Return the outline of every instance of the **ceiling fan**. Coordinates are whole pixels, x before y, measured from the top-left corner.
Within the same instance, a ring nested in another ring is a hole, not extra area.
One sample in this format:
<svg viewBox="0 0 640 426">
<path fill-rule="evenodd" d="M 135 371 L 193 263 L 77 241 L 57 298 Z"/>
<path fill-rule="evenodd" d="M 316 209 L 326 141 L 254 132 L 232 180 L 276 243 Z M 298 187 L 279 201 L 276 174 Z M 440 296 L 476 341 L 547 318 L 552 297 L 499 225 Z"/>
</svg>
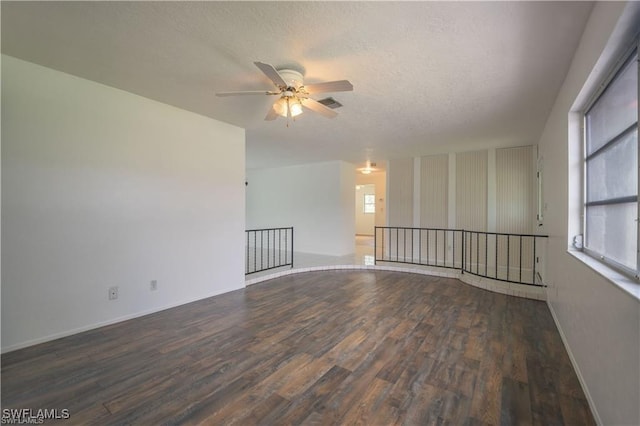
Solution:
<svg viewBox="0 0 640 426">
<path fill-rule="evenodd" d="M 275 85 L 277 89 L 269 90 L 225 92 L 215 93 L 219 97 L 242 95 L 270 95 L 279 96 L 264 119 L 268 121 L 274 120 L 279 116 L 288 118 L 295 117 L 303 112 L 302 106 L 327 118 L 333 118 L 337 116 L 336 112 L 310 97 L 313 94 L 330 92 L 353 91 L 353 85 L 347 80 L 342 80 L 313 84 L 304 85 L 302 73 L 289 69 L 276 70 L 272 65 L 260 62 L 253 62 Z"/>
</svg>

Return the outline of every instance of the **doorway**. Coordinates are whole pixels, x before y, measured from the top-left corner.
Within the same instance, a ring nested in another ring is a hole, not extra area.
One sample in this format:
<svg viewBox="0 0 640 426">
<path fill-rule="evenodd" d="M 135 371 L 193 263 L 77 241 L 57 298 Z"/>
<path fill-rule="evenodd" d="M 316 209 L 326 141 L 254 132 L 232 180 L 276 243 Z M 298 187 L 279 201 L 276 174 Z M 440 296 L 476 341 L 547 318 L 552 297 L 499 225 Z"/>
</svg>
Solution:
<svg viewBox="0 0 640 426">
<path fill-rule="evenodd" d="M 376 197 L 375 184 L 365 184 L 361 185 L 356 185 L 355 198 L 355 227 L 357 236 L 368 236 L 372 237 L 374 234 L 374 229 L 376 221 Z"/>
<path fill-rule="evenodd" d="M 375 240 L 374 235 L 376 226 L 386 226 L 387 221 L 385 205 L 386 193 L 386 172 L 379 169 L 368 174 L 358 173 L 356 177 L 355 196 L 355 244 L 356 262 L 365 265 L 374 265 Z"/>
</svg>

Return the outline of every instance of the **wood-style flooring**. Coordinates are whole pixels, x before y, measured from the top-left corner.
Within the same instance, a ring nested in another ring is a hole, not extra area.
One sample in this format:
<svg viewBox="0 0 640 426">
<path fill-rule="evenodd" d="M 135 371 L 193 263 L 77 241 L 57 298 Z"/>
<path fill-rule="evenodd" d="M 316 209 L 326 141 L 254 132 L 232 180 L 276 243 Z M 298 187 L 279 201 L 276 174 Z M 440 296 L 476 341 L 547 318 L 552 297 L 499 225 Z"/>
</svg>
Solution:
<svg viewBox="0 0 640 426">
<path fill-rule="evenodd" d="M 206 424 L 325 425 L 330 424 L 405 425 L 594 425 L 588 405 L 549 311 L 545 303 L 492 293 L 449 279 L 394 272 L 340 271 L 295 274 L 165 311 L 2 355 L 2 408 L 69 409 L 68 424 Z"/>
</svg>

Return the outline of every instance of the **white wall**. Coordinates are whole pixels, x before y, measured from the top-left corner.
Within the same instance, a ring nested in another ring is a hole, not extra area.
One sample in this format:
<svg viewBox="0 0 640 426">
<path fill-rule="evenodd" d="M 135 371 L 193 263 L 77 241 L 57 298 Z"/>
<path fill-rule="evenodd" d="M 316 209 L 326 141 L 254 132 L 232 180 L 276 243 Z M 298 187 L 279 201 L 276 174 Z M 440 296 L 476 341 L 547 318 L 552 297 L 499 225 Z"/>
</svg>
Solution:
<svg viewBox="0 0 640 426">
<path fill-rule="evenodd" d="M 355 248 L 354 236 L 355 232 L 355 197 L 355 169 L 353 165 L 338 161 L 279 168 L 247 170 L 248 185 L 246 189 L 247 229 L 294 226 L 294 251 L 339 256 L 353 253 Z"/>
<path fill-rule="evenodd" d="M 340 196 L 339 215 L 336 226 L 339 230 L 341 237 L 335 242 L 336 250 L 343 254 L 350 254 L 355 252 L 355 220 L 354 216 L 355 206 L 354 192 L 355 188 L 355 165 L 341 161 L 339 162 L 339 188 Z"/>
<path fill-rule="evenodd" d="M 618 288 L 568 253 L 568 241 L 579 229 L 579 196 L 580 148 L 580 135 L 569 121 L 572 106 L 579 97 L 582 103 L 586 95 L 581 89 L 587 84 L 590 93 L 598 82 L 594 75 L 602 75 L 608 67 L 606 58 L 615 58 L 621 46 L 616 40 L 625 26 L 632 32 L 639 28 L 638 3 L 596 3 L 586 27 L 568 73 L 546 124 L 539 146 L 544 166 L 544 225 L 542 232 L 550 235 L 547 259 L 547 298 L 597 417 L 604 425 L 640 425 L 640 302 Z M 636 17 L 628 25 L 624 24 L 634 12 Z"/>
<path fill-rule="evenodd" d="M 243 287 L 244 173 L 244 130 L 239 128 L 99 84 L 2 55 L 2 350 L 5 351 Z M 109 286 L 119 286 L 119 300 L 108 301 Z M 158 280 L 158 290 L 150 292 L 150 280 Z"/>
</svg>

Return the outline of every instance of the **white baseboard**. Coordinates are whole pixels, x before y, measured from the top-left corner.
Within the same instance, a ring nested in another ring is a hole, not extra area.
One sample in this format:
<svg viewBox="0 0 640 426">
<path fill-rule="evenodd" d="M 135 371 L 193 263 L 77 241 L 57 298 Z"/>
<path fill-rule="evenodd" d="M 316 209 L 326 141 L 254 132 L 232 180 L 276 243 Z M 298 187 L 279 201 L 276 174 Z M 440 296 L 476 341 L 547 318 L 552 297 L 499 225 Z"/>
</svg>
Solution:
<svg viewBox="0 0 640 426">
<path fill-rule="evenodd" d="M 206 296 L 189 299 L 147 310 L 130 314 L 107 320 L 53 334 L 8 346 L 3 348 L 0 353 L 4 354 L 9 352 L 47 342 L 72 335 L 128 320 L 144 316 L 169 309 L 218 295 L 231 291 L 234 291 L 238 289 L 229 289 L 222 292 L 217 292 Z M 237 288 L 242 289 L 243 287 Z"/>
<path fill-rule="evenodd" d="M 342 270 L 346 269 L 355 270 L 377 270 L 412 273 L 424 275 L 452 278 L 458 279 L 466 284 L 493 292 L 536 300 L 545 300 L 546 294 L 540 287 L 536 287 L 526 288 L 529 286 L 503 282 L 468 274 L 463 274 L 456 269 L 418 266 L 406 264 L 385 265 L 381 264 L 371 265 L 360 265 L 347 264 L 343 265 L 335 265 L 294 268 L 276 271 L 255 277 L 245 279 L 247 286 L 280 277 L 298 273 L 319 271 Z"/>
<path fill-rule="evenodd" d="M 582 389 L 586 397 L 593 416 L 595 421 L 599 425 L 603 425 L 593 400 L 589 392 L 589 390 L 584 379 L 566 338 L 555 312 L 551 303 L 547 299 L 547 303 L 553 319 L 562 341 L 567 352 L 574 370 L 575 371 Z"/>
</svg>

